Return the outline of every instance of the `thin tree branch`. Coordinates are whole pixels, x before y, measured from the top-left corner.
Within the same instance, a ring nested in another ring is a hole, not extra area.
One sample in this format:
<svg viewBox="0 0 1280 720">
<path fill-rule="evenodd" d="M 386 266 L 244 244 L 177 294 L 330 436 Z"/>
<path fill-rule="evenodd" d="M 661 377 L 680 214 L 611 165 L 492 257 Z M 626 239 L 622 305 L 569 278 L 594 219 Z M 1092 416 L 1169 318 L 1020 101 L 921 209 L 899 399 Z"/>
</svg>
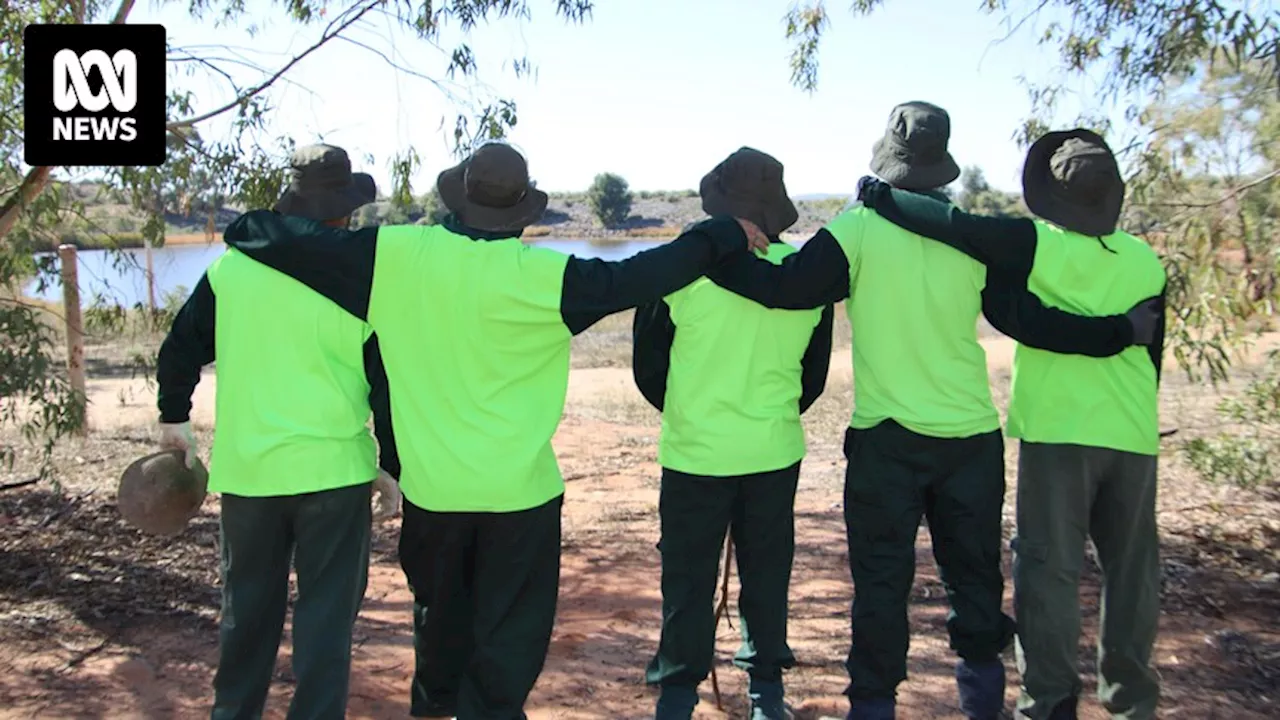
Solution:
<svg viewBox="0 0 1280 720">
<path fill-rule="evenodd" d="M 121 4 L 118 9 L 112 21 L 113 24 L 124 24 L 135 3 L 135 0 L 122 0 Z"/>
<path fill-rule="evenodd" d="M 347 19 L 336 26 L 337 18 L 330 24 L 317 42 L 292 59 L 266 80 L 243 93 L 228 103 L 214 110 L 186 119 L 168 123 L 166 129 L 171 130 L 189 127 L 222 114 L 241 105 L 268 88 L 300 61 L 336 37 L 358 21 L 385 0 L 372 0 L 362 6 Z M 357 8 L 351 8 L 349 13 Z"/>
<path fill-rule="evenodd" d="M 1266 183 L 1280 176 L 1280 169 L 1276 169 L 1254 180 L 1234 188 L 1217 199 L 1206 202 L 1185 202 L 1173 203 L 1169 202 L 1147 203 L 1134 203 L 1134 207 L 1164 207 L 1194 209 L 1201 209 L 1215 207 L 1224 203 L 1255 187 Z"/>
</svg>

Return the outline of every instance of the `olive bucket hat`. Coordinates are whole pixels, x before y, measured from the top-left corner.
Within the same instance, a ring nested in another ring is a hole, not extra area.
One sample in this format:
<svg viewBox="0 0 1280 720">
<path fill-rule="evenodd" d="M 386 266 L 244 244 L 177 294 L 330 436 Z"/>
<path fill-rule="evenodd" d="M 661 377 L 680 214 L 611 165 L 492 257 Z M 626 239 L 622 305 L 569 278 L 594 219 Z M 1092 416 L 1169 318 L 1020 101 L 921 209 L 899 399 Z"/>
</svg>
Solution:
<svg viewBox="0 0 1280 720">
<path fill-rule="evenodd" d="M 1025 202 L 1032 213 L 1065 229 L 1089 236 L 1102 237 L 1115 232 L 1125 196 L 1125 185 L 1113 153 L 1102 137 L 1089 130 L 1079 128 L 1048 133 L 1036 141 L 1028 151 L 1023 172 L 1023 190 Z"/>
<path fill-rule="evenodd" d="M 897 106 L 892 110 L 884 136 L 874 144 L 871 168 L 874 173 L 889 184 L 906 190 L 929 190 L 944 187 L 959 177 L 960 169 L 948 150 L 950 131 L 949 114 L 941 107 L 922 101 L 911 101 Z"/>
<path fill-rule="evenodd" d="M 753 221 L 767 236 L 775 236 L 792 226 L 798 219 L 798 212 L 788 195 L 783 179 L 784 169 L 782 163 L 766 153 L 747 147 L 743 147 L 727 157 L 702 179 L 700 189 L 703 210 L 709 215 L 728 215 Z"/>
<path fill-rule="evenodd" d="M 323 144 L 301 147 L 293 153 L 290 162 L 290 182 L 274 208 L 275 212 L 321 221 L 335 220 L 349 216 L 358 208 L 376 200 L 376 184 L 372 176 L 365 173 L 352 173 L 349 156 L 341 147 Z"/>
<path fill-rule="evenodd" d="M 191 468 L 186 467 L 183 452 L 178 450 L 164 450 L 141 458 L 130 464 L 123 473 L 117 491 L 117 504 L 121 514 L 128 523 L 149 534 L 172 536 L 181 532 L 199 509 L 207 493 L 208 473 L 198 457 Z"/>
<path fill-rule="evenodd" d="M 442 202 L 461 224 L 481 231 L 517 233 L 540 218 L 545 210 L 548 200 L 547 194 L 536 189 L 531 184 L 526 160 L 517 150 L 503 143 L 490 143 L 482 146 L 463 162 L 440 173 L 437 180 L 437 190 Z"/>
</svg>

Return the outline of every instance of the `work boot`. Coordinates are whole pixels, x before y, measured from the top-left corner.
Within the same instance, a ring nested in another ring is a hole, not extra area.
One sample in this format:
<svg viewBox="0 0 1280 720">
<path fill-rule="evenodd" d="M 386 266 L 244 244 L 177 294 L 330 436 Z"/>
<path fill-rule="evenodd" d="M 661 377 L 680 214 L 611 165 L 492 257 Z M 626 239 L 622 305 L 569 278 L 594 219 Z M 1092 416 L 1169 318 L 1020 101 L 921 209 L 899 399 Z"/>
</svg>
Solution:
<svg viewBox="0 0 1280 720">
<path fill-rule="evenodd" d="M 962 659 L 955 668 L 956 679 L 959 695 L 961 712 L 971 720 L 999 720 L 1004 707 L 1005 681 L 1005 667 L 1000 659 L 983 662 L 970 662 Z"/>
<path fill-rule="evenodd" d="M 1058 703 L 1050 713 L 1048 720 L 1077 720 L 1077 706 L 1078 698 L 1073 696 Z"/>
<path fill-rule="evenodd" d="M 699 701 L 696 687 L 684 685 L 663 685 L 655 710 L 655 720 L 689 720 L 695 707 Z"/>
<path fill-rule="evenodd" d="M 891 698 L 859 699 L 850 698 L 851 708 L 845 720 L 896 720 L 896 701 Z"/>
<path fill-rule="evenodd" d="M 781 682 L 759 680 L 752 678 L 749 683 L 750 713 L 750 720 L 793 720 L 794 715 L 784 702 L 784 689 Z"/>
</svg>

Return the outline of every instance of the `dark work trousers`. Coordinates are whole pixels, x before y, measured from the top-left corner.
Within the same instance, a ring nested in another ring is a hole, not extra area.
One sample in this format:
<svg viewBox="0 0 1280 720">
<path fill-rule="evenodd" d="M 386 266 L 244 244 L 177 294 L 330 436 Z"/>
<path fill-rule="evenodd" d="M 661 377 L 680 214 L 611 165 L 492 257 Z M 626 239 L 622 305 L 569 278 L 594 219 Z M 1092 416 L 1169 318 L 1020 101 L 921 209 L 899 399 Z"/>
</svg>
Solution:
<svg viewBox="0 0 1280 720">
<path fill-rule="evenodd" d="M 289 719 L 339 719 L 345 717 L 349 683 L 352 627 L 365 594 L 370 547 L 371 483 L 364 483 L 344 488 L 292 496 L 248 497 L 225 494 L 221 496 L 221 548 L 222 600 L 219 665 L 214 679 L 215 697 L 212 720 L 244 720 L 261 717 L 273 673 L 287 608 L 290 562 L 292 557 L 298 581 L 298 597 L 294 607 L 292 665 L 297 684 L 288 714 Z"/>
<path fill-rule="evenodd" d="M 846 663 L 851 682 L 846 692 L 852 700 L 891 700 L 905 677 L 909 643 L 908 602 L 914 578 L 916 536 L 922 515 L 929 523 L 934 555 L 951 608 L 947 623 L 951 647 L 966 663 L 992 663 L 1013 641 L 1013 620 L 1002 612 L 1001 523 L 1005 487 L 1002 437 L 999 431 L 963 438 L 934 438 L 915 433 L 888 419 L 871 429 L 848 431 L 844 447 L 848 462 L 844 498 L 849 556 L 855 596 L 852 608 L 852 646 Z M 1003 693 L 1003 679 L 992 692 Z"/>
<path fill-rule="evenodd" d="M 754 680 L 780 682 L 783 669 L 793 667 L 796 661 L 787 643 L 788 591 L 794 551 L 794 503 L 800 467 L 799 463 L 781 470 L 736 477 L 704 477 L 663 469 L 661 483 L 660 512 L 663 610 L 660 647 L 645 671 L 648 684 L 696 686 L 708 676 L 713 661 L 715 632 L 714 603 L 725 531 L 731 531 L 740 581 L 738 605 L 743 641 L 734 663 L 747 671 Z"/>
<path fill-rule="evenodd" d="M 1039 720 L 1054 717 L 1053 710 L 1064 702 L 1072 706 L 1082 687 L 1076 670 L 1080 630 L 1079 581 L 1085 560 L 1085 543 L 1092 538 L 1103 575 L 1098 656 L 1098 696 L 1113 719 L 1146 720 L 1155 716 L 1160 680 L 1149 664 L 1158 626 L 1161 576 L 1155 508 L 1157 485 L 1157 458 L 1104 448 L 1023 442 L 1020 448 L 1014 569 L 1015 609 L 1019 626 L 1018 657 L 1024 687 L 1018 704 L 1022 715 Z"/>
<path fill-rule="evenodd" d="M 411 715 L 418 717 L 456 717 L 460 720 L 523 720 L 523 706 L 544 665 L 554 623 L 559 581 L 562 495 L 534 509 L 507 513 L 430 512 L 405 501 L 399 556 L 415 599 L 415 673 L 411 688 Z"/>
</svg>

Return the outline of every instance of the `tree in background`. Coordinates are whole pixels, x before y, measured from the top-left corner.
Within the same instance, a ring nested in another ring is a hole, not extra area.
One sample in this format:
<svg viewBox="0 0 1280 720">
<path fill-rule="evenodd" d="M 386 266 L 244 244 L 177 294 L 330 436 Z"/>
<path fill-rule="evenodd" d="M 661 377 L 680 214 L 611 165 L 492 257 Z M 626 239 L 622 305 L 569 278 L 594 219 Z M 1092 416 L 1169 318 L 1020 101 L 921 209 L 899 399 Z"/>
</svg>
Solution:
<svg viewBox="0 0 1280 720">
<path fill-rule="evenodd" d="M 83 398 L 73 395 L 57 357 L 50 310 L 22 298 L 22 287 L 30 277 L 47 286 L 55 270 L 52 261 L 34 261 L 31 250 L 51 250 L 68 228 L 110 235 L 117 228 L 85 213 L 85 198 L 78 197 L 70 180 L 91 179 L 99 191 L 125 202 L 145 218 L 139 229 L 145 243 L 162 246 L 169 217 L 231 206 L 241 208 L 270 207 L 281 191 L 291 140 L 270 134 L 264 119 L 271 110 L 271 88 L 287 79 L 294 67 L 339 39 L 370 52 L 403 77 L 423 81 L 450 99 L 457 114 L 444 120 L 452 147 L 460 156 L 479 142 L 500 138 L 518 121 L 515 103 L 489 95 L 477 78 L 477 57 L 465 40 L 468 33 L 492 19 L 530 20 L 533 13 L 525 0 L 366 0 L 337 4 L 314 0 L 251 4 L 238 0 L 190 0 L 184 4 L 193 17 L 216 29 L 290 23 L 315 41 L 296 55 L 279 61 L 276 55 L 261 54 L 270 65 L 255 65 L 252 52 L 205 43 L 190 47 L 169 46 L 170 95 L 167 99 L 170 152 L 165 166 L 64 169 L 23 166 L 23 113 L 0 112 L 0 426 L 17 426 L 26 439 L 43 443 L 46 461 L 56 440 L 82 423 Z M 0 4 L 0 108 L 20 108 L 23 101 L 23 30 L 30 23 L 126 23 L 136 0 L 10 0 Z M 405 65 L 391 32 L 403 32 L 442 52 L 444 69 L 433 73 Z M 410 147 L 392 163 L 392 205 L 406 216 L 413 201 L 408 178 L 419 163 L 417 153 Z M 593 0 L 554 0 L 547 3 L 565 21 L 582 22 L 590 16 Z M 183 85 L 198 72 L 219 85 L 225 98 L 197 100 Z M 533 71 L 528 57 L 516 57 L 507 66 L 520 77 Z M 216 137 L 199 131 L 214 118 L 231 121 Z M 0 442 L 0 465 L 13 462 L 15 447 Z M 124 313 L 107 310 L 86 317 L 121 317 Z M 234 80 L 248 75 L 257 74 L 248 84 Z M 445 29 L 456 31 L 462 39 L 446 37 Z"/>
<path fill-rule="evenodd" d="M 968 212 L 985 215 L 1005 217 L 1026 217 L 1030 216 L 1018 193 L 1005 192 L 994 188 L 989 185 L 981 168 L 974 166 L 964 167 L 960 180 L 961 188 L 955 199 L 955 204 Z"/>
<path fill-rule="evenodd" d="M 613 228 L 621 224 L 629 217 L 632 206 L 632 194 L 626 181 L 618 175 L 610 173 L 603 173 L 596 176 L 586 195 L 593 213 L 606 228 Z"/>
</svg>

